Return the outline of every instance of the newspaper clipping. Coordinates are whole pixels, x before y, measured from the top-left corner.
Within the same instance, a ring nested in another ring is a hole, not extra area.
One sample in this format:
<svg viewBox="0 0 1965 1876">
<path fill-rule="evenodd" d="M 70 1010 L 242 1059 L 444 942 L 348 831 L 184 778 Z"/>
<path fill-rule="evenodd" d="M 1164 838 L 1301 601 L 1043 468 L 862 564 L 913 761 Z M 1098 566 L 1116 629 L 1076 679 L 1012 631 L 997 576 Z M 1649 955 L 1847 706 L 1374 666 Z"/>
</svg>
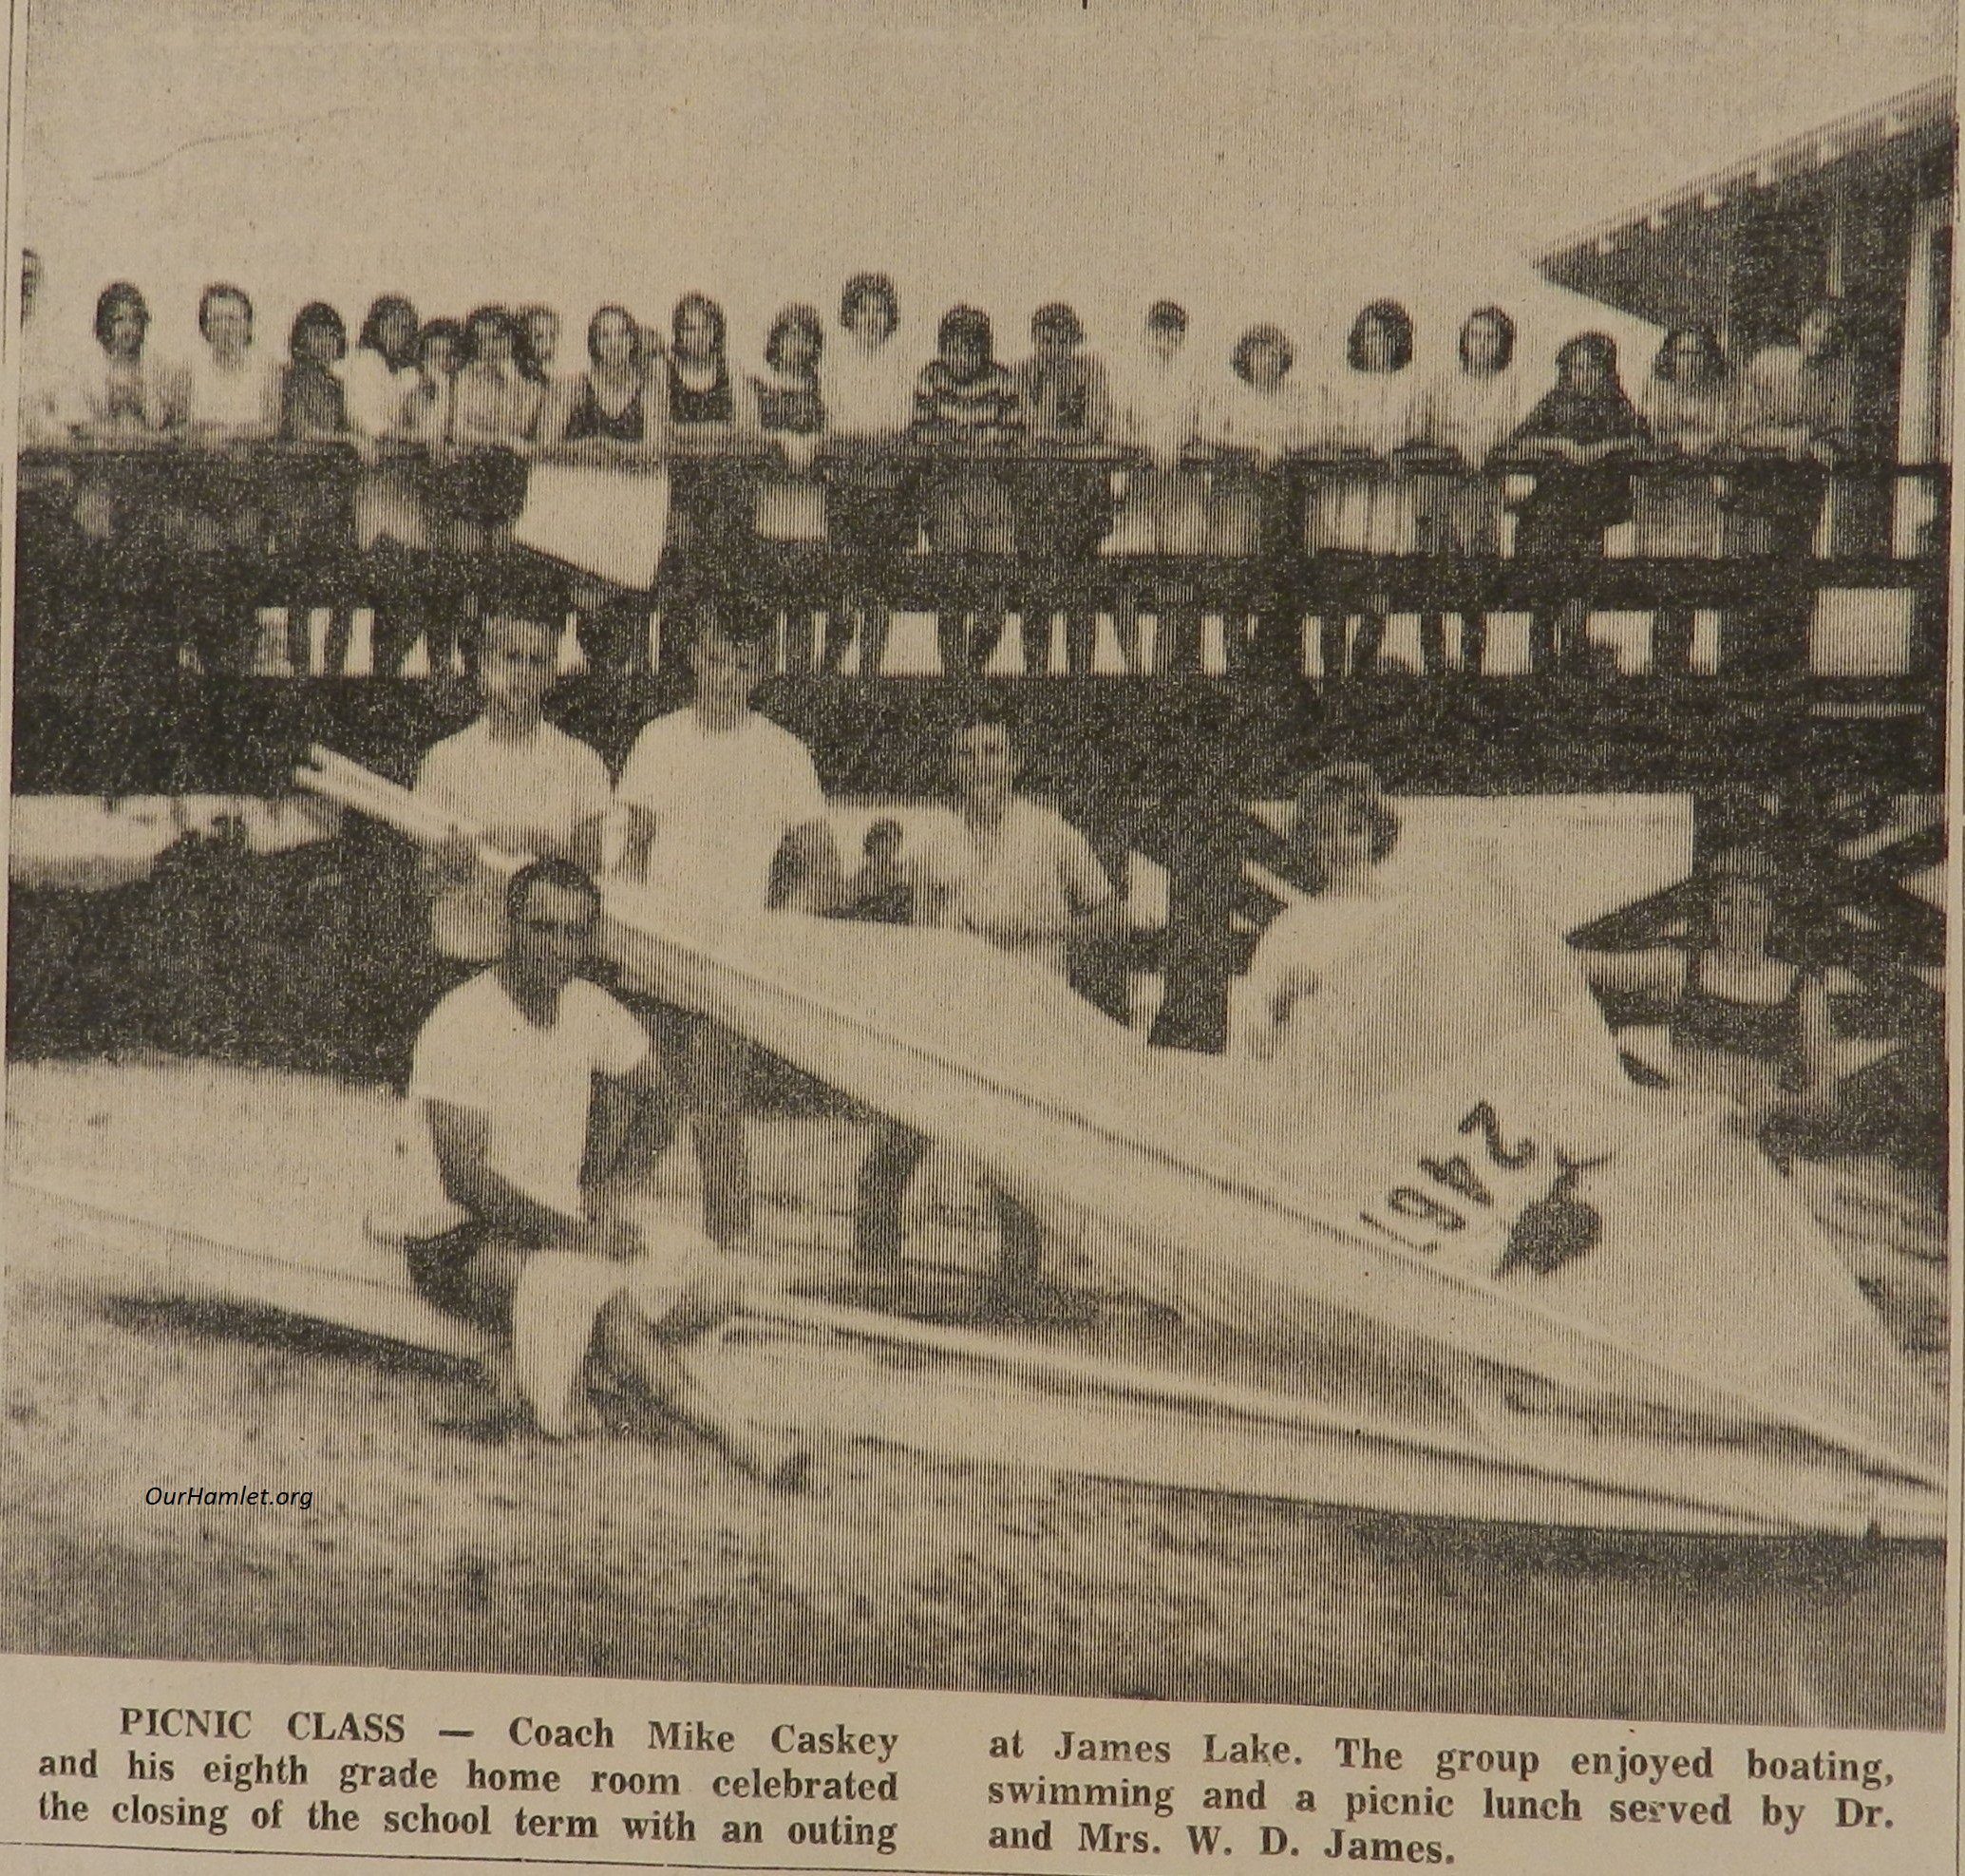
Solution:
<svg viewBox="0 0 1965 1876">
<path fill-rule="evenodd" d="M 3 313 L 9 742 L 0 1583 L 0 1869 L 55 1876 L 236 1867 L 1086 1872 L 1448 1866 L 1484 1876 L 1956 1870 L 1959 1762 L 1947 1563 L 1957 1527 L 1952 1299 L 1952 310 L 1957 56 L 1950 0 L 1388 0 L 1374 8 L 1243 0 L 11 0 Z"/>
</svg>

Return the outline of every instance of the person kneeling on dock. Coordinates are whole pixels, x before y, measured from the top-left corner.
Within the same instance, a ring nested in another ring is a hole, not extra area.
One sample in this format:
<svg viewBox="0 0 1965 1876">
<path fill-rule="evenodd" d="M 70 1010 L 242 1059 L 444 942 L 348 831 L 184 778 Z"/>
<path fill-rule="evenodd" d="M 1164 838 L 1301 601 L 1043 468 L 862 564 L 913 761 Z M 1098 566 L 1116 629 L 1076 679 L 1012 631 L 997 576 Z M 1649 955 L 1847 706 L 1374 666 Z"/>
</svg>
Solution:
<svg viewBox="0 0 1965 1876">
<path fill-rule="evenodd" d="M 671 1120 L 669 1090 L 641 1025 L 606 993 L 576 976 L 591 953 L 600 897 L 590 878 L 571 862 L 549 858 L 515 874 L 505 899 L 509 938 L 500 963 L 445 995 L 425 1026 L 416 1046 L 409 1098 L 426 1121 L 434 1175 L 454 1223 L 434 1235 L 407 1237 L 404 1247 L 415 1287 L 436 1305 L 511 1340 L 500 1366 L 501 1423 L 509 1426 L 523 1402 L 548 1437 L 562 1438 L 589 1430 L 594 1415 L 580 1382 L 590 1351 L 646 1404 L 708 1435 L 747 1469 L 775 1483 L 791 1483 L 805 1468 L 803 1453 L 725 1414 L 673 1351 L 721 1324 L 742 1306 L 742 1281 L 702 1235 L 679 1225 L 648 1239 L 622 1214 L 631 1176 Z"/>
</svg>

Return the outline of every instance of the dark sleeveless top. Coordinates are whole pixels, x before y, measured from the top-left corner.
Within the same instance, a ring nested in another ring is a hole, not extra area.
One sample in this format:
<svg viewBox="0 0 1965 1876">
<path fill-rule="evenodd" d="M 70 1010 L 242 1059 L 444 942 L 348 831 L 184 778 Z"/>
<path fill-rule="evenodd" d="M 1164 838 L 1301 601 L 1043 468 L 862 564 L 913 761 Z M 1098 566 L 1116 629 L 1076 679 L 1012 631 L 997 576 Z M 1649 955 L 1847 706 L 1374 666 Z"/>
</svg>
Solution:
<svg viewBox="0 0 1965 1876">
<path fill-rule="evenodd" d="M 638 384 L 629 401 L 617 415 L 610 415 L 597 398 L 591 376 L 582 375 L 579 394 L 568 418 L 564 439 L 569 442 L 595 438 L 638 445 L 643 439 L 642 389 Z"/>
<path fill-rule="evenodd" d="M 715 382 L 706 390 L 694 390 L 685 385 L 672 359 L 666 362 L 669 378 L 671 421 L 677 424 L 726 423 L 733 421 L 734 412 L 731 387 L 727 359 L 719 355 Z"/>
<path fill-rule="evenodd" d="M 1792 986 L 1786 995 L 1774 1003 L 1742 1002 L 1707 989 L 1702 978 L 1703 954 L 1697 952 L 1688 958 L 1686 987 L 1672 1013 L 1669 1028 L 1674 1046 L 1758 1058 L 1792 1069 L 1801 1057 L 1800 1000 L 1804 975 L 1797 969 Z"/>
<path fill-rule="evenodd" d="M 786 387 L 753 377 L 751 383 L 758 408 L 761 427 L 767 431 L 812 435 L 822 430 L 824 419 L 822 399 L 817 383 L 806 387 Z"/>
</svg>

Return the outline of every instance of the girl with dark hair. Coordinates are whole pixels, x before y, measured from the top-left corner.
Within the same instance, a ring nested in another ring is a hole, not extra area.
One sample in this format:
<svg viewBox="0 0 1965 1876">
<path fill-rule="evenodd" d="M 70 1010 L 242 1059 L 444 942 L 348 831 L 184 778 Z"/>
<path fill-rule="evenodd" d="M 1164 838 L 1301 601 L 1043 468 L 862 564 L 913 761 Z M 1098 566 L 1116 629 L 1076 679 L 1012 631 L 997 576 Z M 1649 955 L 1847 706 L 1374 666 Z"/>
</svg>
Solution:
<svg viewBox="0 0 1965 1876">
<path fill-rule="evenodd" d="M 414 305 L 401 294 L 377 295 L 362 322 L 355 349 L 342 370 L 350 439 L 364 465 L 354 489 L 354 536 L 361 561 L 359 579 L 372 608 L 372 669 L 378 675 L 394 676 L 412 644 L 426 628 L 427 528 L 420 493 L 420 475 L 401 461 L 383 458 L 383 440 L 402 434 L 408 403 L 421 383 L 416 361 L 420 322 Z"/>
<path fill-rule="evenodd" d="M 100 367 L 81 384 L 82 433 L 100 438 L 126 438 L 160 432 L 170 426 L 175 417 L 166 375 L 146 354 L 146 339 L 151 314 L 142 291 L 129 282 L 114 282 L 99 294 L 94 320 L 94 336 L 103 355 Z"/>
<path fill-rule="evenodd" d="M 357 435 L 372 442 L 392 432 L 401 421 L 404 406 L 418 383 L 416 358 L 419 323 L 416 309 L 406 296 L 385 294 L 372 302 L 361 327 L 355 350 L 342 371 L 350 426 Z"/>
<path fill-rule="evenodd" d="M 699 293 L 689 293 L 676 303 L 671 319 L 672 347 L 665 361 L 671 421 L 677 426 L 733 426 L 737 416 L 735 393 L 727 356 L 727 321 L 718 302 Z"/>
<path fill-rule="evenodd" d="M 440 317 L 426 321 L 415 337 L 415 359 L 418 382 L 404 402 L 397 434 L 421 447 L 423 457 L 410 472 L 428 557 L 423 565 L 425 598 L 425 647 L 432 673 L 448 673 L 457 659 L 467 619 L 468 578 L 463 553 L 470 541 L 459 512 L 453 442 L 457 378 L 469 355 L 463 330 L 455 319 Z"/>
<path fill-rule="evenodd" d="M 469 360 L 456 377 L 453 440 L 463 445 L 501 449 L 519 456 L 528 454 L 537 431 L 543 399 L 543 386 L 521 369 L 522 337 L 516 317 L 502 306 L 489 305 L 474 310 L 463 324 Z"/>
<path fill-rule="evenodd" d="M 679 642 L 693 629 L 696 615 L 730 579 L 751 538 L 747 524 L 754 491 L 748 467 L 723 456 L 685 456 L 672 465 L 668 534 L 658 583 L 663 593 L 664 634 Z M 652 368 L 665 382 L 670 425 L 679 439 L 726 437 L 733 433 L 739 414 L 739 395 L 727 357 L 727 318 L 718 301 L 693 291 L 680 297 L 671 316 L 671 348 Z M 681 635 L 670 635 L 667 622 L 672 614 L 683 626 Z"/>
<path fill-rule="evenodd" d="M 161 550 L 172 518 L 152 491 L 134 492 L 113 455 L 97 464 L 77 463 L 73 523 L 88 544 L 77 557 L 77 597 L 87 623 L 85 655 L 109 675 L 160 677 L 167 673 L 176 654 L 179 634 L 161 597 L 173 572 Z M 102 358 L 79 375 L 77 434 L 85 441 L 125 447 L 161 438 L 179 417 L 169 376 L 145 351 L 150 312 L 142 292 L 126 281 L 105 287 L 97 302 L 93 330 Z"/>
<path fill-rule="evenodd" d="M 539 443 L 574 459 L 600 463 L 651 454 L 657 448 L 665 426 L 666 411 L 661 376 L 647 370 L 639 325 L 627 308 L 612 303 L 598 309 L 589 322 L 587 339 L 588 368 L 560 381 L 540 421 Z"/>
<path fill-rule="evenodd" d="M 1640 393 L 1639 407 L 1655 446 L 1693 459 L 1708 458 L 1732 445 L 1738 411 L 1737 386 L 1715 335 L 1707 328 L 1684 327 L 1668 332 Z M 1717 477 L 1677 475 L 1639 476 L 1634 484 L 1635 554 L 1643 558 L 1712 559 L 1725 552 L 1722 484 Z M 1689 668 L 1695 617 L 1693 603 L 1673 595 L 1653 616 L 1652 670 L 1681 674 Z"/>
<path fill-rule="evenodd" d="M 627 308 L 612 302 L 593 313 L 586 332 L 587 369 L 556 384 L 540 424 L 540 448 L 580 464 L 631 466 L 654 463 L 666 434 L 666 376 L 659 369 L 650 370 L 640 325 Z M 570 598 L 579 616 L 578 632 L 590 665 L 597 673 L 629 673 L 643 667 L 652 603 L 648 592 L 632 592 L 604 581 L 581 578 L 574 582 Z"/>
<path fill-rule="evenodd" d="M 773 320 L 764 346 L 764 371 L 748 376 L 744 419 L 753 427 L 779 438 L 816 438 L 825 426 L 825 407 L 820 385 L 820 364 L 824 349 L 824 331 L 819 313 L 810 305 L 795 304 L 783 309 Z"/>
<path fill-rule="evenodd" d="M 182 374 L 179 395 L 189 439 L 206 446 L 186 460 L 174 482 L 181 503 L 169 503 L 161 519 L 182 547 L 180 616 L 192 623 L 189 643 L 198 664 L 207 671 L 237 671 L 245 661 L 252 599 L 258 582 L 266 513 L 265 478 L 226 445 L 271 439 L 279 428 L 279 390 L 276 373 L 253 349 L 253 303 L 241 288 L 214 282 L 200 295 L 198 323 L 203 343 Z"/>
<path fill-rule="evenodd" d="M 827 422 L 820 371 L 825 335 L 820 314 L 810 305 L 797 304 L 783 309 L 774 318 L 764 346 L 764 370 L 746 375 L 740 409 L 741 423 L 777 445 L 784 467 L 769 466 L 758 476 L 752 505 L 753 529 L 759 541 L 771 544 L 792 578 L 800 559 L 809 568 L 815 548 L 822 547 L 826 537 L 825 488 L 813 471 L 818 443 Z M 812 616 L 786 610 L 786 669 L 808 672 L 813 664 Z"/>
<path fill-rule="evenodd" d="M 1326 448 L 1359 459 L 1359 467 L 1317 480 L 1307 517 L 1307 539 L 1320 597 L 1322 669 L 1328 682 L 1373 669 L 1384 636 L 1390 597 L 1374 575 L 1370 556 L 1411 554 L 1417 543 L 1418 483 L 1396 464 L 1397 452 L 1426 438 L 1426 401 L 1413 370 L 1414 334 L 1410 316 L 1396 300 L 1377 300 L 1365 307 L 1354 319 L 1347 345 L 1348 370 L 1323 390 L 1321 430 Z M 1347 656 L 1348 623 L 1353 610 L 1360 616 L 1356 641 Z"/>
<path fill-rule="evenodd" d="M 1222 447 L 1253 451 L 1264 464 L 1275 464 L 1288 449 L 1306 445 L 1312 439 L 1313 425 L 1310 401 L 1300 385 L 1290 381 L 1295 359 L 1294 345 L 1278 327 L 1260 323 L 1244 331 L 1231 353 L 1232 378 L 1224 391 L 1209 405 L 1207 440 Z"/>
<path fill-rule="evenodd" d="M 553 370 L 559 347 L 560 318 L 556 309 L 541 303 L 532 303 L 520 308 L 516 315 L 519 338 L 519 366 L 524 375 L 549 391 L 561 375 Z"/>
<path fill-rule="evenodd" d="M 1081 593 L 1072 595 L 1097 562 L 1098 545 L 1110 530 L 1114 507 L 1110 465 L 1048 461 L 1025 466 L 1016 533 L 1025 557 L 1043 571 L 1021 606 L 1025 669 L 1038 672 L 1049 666 L 1053 616 L 1064 611 L 1068 669 L 1073 675 L 1089 673 L 1094 658 L 1097 613 Z M 1029 435 L 1038 440 L 1089 443 L 1103 440 L 1111 423 L 1111 400 L 1105 364 L 1084 350 L 1084 327 L 1070 305 L 1057 301 L 1039 308 L 1031 318 L 1032 353 L 1013 373 Z"/>
<path fill-rule="evenodd" d="M 1505 506 L 1500 479 L 1483 472 L 1490 458 L 1506 445 L 1521 423 L 1521 375 L 1512 369 L 1517 332 L 1512 317 L 1499 306 L 1485 306 L 1469 313 L 1460 329 L 1455 368 L 1436 378 L 1427 396 L 1427 440 L 1459 458 L 1458 472 L 1421 480 L 1419 537 L 1425 550 L 1463 564 L 1455 570 L 1464 590 L 1470 579 L 1469 559 L 1493 567 L 1503 553 Z M 1484 664 L 1488 590 L 1494 583 L 1491 574 L 1462 607 L 1461 669 L 1479 676 Z M 1445 668 L 1445 621 L 1440 614 L 1427 614 L 1421 620 L 1422 653 L 1429 673 Z"/>
<path fill-rule="evenodd" d="M 1594 331 L 1571 338 L 1557 354 L 1557 385 L 1539 401 L 1511 442 L 1514 453 L 1538 461 L 1533 491 L 1521 505 L 1516 540 L 1518 557 L 1538 568 L 1530 646 L 1532 668 L 1546 672 L 1570 663 L 1580 651 L 1589 617 L 1590 565 L 1603 557 L 1605 530 L 1629 519 L 1629 475 L 1615 460 L 1645 438 L 1645 425 L 1618 381 L 1616 345 L 1608 334 Z"/>
<path fill-rule="evenodd" d="M 455 319 L 441 317 L 428 320 L 417 333 L 413 351 L 417 381 L 405 401 L 398 427 L 404 436 L 432 450 L 446 448 L 452 441 L 456 377 L 468 357 L 463 330 Z"/>
<path fill-rule="evenodd" d="M 911 475 L 891 456 L 858 447 L 845 453 L 834 452 L 825 469 L 827 516 L 834 555 L 842 569 L 841 590 L 828 617 L 821 669 L 835 673 L 842 662 L 857 622 L 860 636 L 860 673 L 870 678 L 878 673 L 887 642 L 891 612 L 879 595 L 896 559 L 913 547 L 916 531 Z M 882 273 L 861 273 L 847 280 L 839 308 L 842 332 L 826 363 L 825 383 L 828 426 L 834 433 L 859 442 L 896 439 L 905 434 L 912 418 L 915 375 L 895 337 L 900 316 L 894 281 Z"/>
<path fill-rule="evenodd" d="M 340 670 L 348 647 L 351 531 L 347 487 L 339 473 L 313 477 L 297 464 L 279 490 L 274 521 L 284 548 L 280 559 L 297 574 L 295 593 L 287 599 L 286 660 L 296 671 Z M 293 321 L 281 390 L 280 436 L 289 443 L 338 443 L 348 436 L 347 402 L 338 370 L 348 349 L 345 325 L 335 309 L 322 301 L 304 304 Z M 328 610 L 325 635 L 317 639 L 309 629 L 313 615 L 322 605 Z M 278 671 L 278 640 L 263 656 Z"/>
<path fill-rule="evenodd" d="M 1791 884 L 1767 851 L 1743 845 L 1720 852 L 1702 872 L 1703 901 L 1687 942 L 1627 952 L 1578 952 L 1592 986 L 1666 1013 L 1674 1063 L 1688 1086 L 1735 1102 L 1757 1126 L 1783 1110 L 1823 1105 L 1833 1089 L 1832 1022 L 1823 976 L 1788 954 L 1781 925 Z"/>
<path fill-rule="evenodd" d="M 337 311 L 325 302 L 315 301 L 301 307 L 291 328 L 288 364 L 281 388 L 281 437 L 291 441 L 338 440 L 347 433 L 346 393 L 337 370 L 347 351 L 346 328 Z"/>
<path fill-rule="evenodd" d="M 927 525 L 931 548 L 939 553 L 1006 555 L 1014 550 L 1014 507 L 1004 477 L 976 460 L 960 461 L 973 447 L 1017 435 L 1023 426 L 1023 407 L 1011 373 L 994 359 L 992 328 L 986 313 L 960 304 L 944 314 L 937 330 L 937 354 L 917 376 L 913 406 L 916 435 L 961 454 L 934 473 L 927 499 Z M 949 674 L 983 669 L 994 653 L 1006 624 L 1007 597 L 998 582 L 982 604 L 946 610 L 937 621 L 943 668 Z"/>
</svg>

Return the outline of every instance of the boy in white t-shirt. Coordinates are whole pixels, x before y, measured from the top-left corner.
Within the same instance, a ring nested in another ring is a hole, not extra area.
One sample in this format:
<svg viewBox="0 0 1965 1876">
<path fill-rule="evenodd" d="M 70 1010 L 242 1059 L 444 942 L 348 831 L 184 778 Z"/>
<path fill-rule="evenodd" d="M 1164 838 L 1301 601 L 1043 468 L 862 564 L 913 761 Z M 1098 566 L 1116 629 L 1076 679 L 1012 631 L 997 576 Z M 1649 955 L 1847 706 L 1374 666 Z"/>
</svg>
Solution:
<svg viewBox="0 0 1965 1876">
<path fill-rule="evenodd" d="M 755 1431 L 727 1422 L 671 1351 L 725 1320 L 742 1306 L 742 1281 L 706 1241 L 685 1230 L 649 1241 L 622 1213 L 640 1157 L 628 1107 L 664 1118 L 669 1090 L 640 1025 L 615 999 L 576 974 L 590 955 L 600 898 L 589 877 L 566 860 L 539 860 L 510 881 L 505 906 L 509 942 L 499 962 L 444 996 L 418 1038 L 408 1097 L 425 1128 L 410 1129 L 425 1189 L 418 1198 L 428 1223 L 448 1222 L 404 1242 L 412 1282 L 432 1304 L 511 1338 L 513 1371 L 501 1393 L 522 1394 L 542 1432 L 563 1438 L 587 1430 L 592 1418 L 580 1379 L 590 1346 L 651 1406 L 708 1433 L 760 1476 L 787 1478 L 796 1454 Z"/>
<path fill-rule="evenodd" d="M 1054 810 L 1015 791 L 1020 764 L 1006 716 L 986 707 L 971 712 L 950 738 L 950 772 L 958 809 L 920 836 L 907 868 L 914 891 L 914 923 L 969 932 L 1059 976 L 1068 976 L 1073 947 L 1117 937 L 1127 929 L 1127 915 L 1089 841 Z M 857 1179 L 855 1245 L 861 1263 L 877 1274 L 896 1274 L 902 1253 L 900 1208 L 908 1184 L 931 1144 L 906 1127 L 885 1122 Z M 1020 1317 L 1044 1313 L 1036 1280 L 1042 1251 L 1042 1232 L 1028 1207 L 992 1183 L 987 1186 L 1002 1240 L 1002 1256 L 989 1302 L 994 1314 Z"/>
<path fill-rule="evenodd" d="M 612 796 L 607 767 L 595 750 L 544 720 L 543 710 L 557 675 L 557 635 L 548 623 L 499 616 L 486 621 L 476 668 L 484 711 L 470 726 L 428 749 L 416 774 L 415 792 L 469 822 L 501 851 L 542 857 L 565 855 L 591 870 L 599 859 L 599 826 Z M 463 838 L 425 855 L 420 875 L 430 899 L 431 941 L 447 989 L 499 959 L 505 952 L 504 881 L 477 859 L 474 842 Z"/>
<path fill-rule="evenodd" d="M 692 705 L 652 720 L 642 730 L 618 776 L 614 799 L 626 810 L 627 828 L 616 874 L 679 898 L 698 919 L 751 919 L 767 909 L 781 847 L 787 853 L 788 901 L 815 914 L 830 910 L 841 897 L 841 866 L 812 755 L 798 738 L 750 708 L 765 667 L 765 625 L 707 613 L 688 654 L 696 688 Z M 689 1113 L 703 1183 L 706 1230 L 721 1245 L 749 1232 L 753 1207 L 742 1114 L 750 1061 L 749 1042 L 714 1019 L 661 1003 L 652 986 L 625 974 L 623 983 L 662 1046 Z"/>
</svg>

